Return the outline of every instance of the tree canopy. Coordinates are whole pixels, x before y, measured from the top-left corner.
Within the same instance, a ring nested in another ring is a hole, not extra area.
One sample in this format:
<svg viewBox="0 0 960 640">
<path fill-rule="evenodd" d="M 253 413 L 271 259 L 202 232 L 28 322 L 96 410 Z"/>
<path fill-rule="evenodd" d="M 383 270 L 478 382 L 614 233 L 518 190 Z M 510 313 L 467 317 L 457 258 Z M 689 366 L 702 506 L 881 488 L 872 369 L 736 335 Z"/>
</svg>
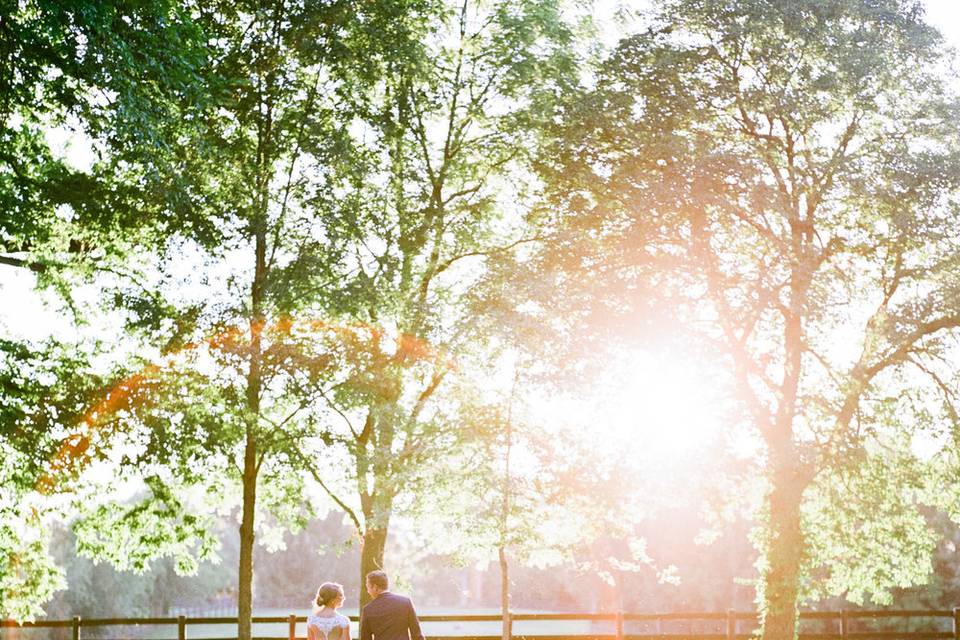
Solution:
<svg viewBox="0 0 960 640">
<path fill-rule="evenodd" d="M 879 485 L 871 468 L 883 469 L 891 431 L 954 416 L 918 400 L 934 392 L 952 404 L 952 393 L 944 383 L 957 324 L 956 284 L 957 102 L 938 66 L 943 50 L 939 35 L 924 22 L 917 2 L 706 2 L 660 2 L 647 30 L 624 39 L 601 67 L 595 87 L 570 104 L 549 174 L 570 216 L 587 219 L 605 238 L 598 260 L 620 260 L 616 267 L 659 279 L 666 273 L 681 289 L 684 314 L 726 361 L 747 423 L 765 447 L 758 467 L 768 487 L 762 515 L 760 584 L 765 638 L 794 637 L 797 605 L 805 596 L 805 587 L 876 595 L 926 579 L 932 540 L 900 480 L 912 486 L 918 470 L 887 474 Z M 823 539 L 823 532 L 862 528 L 882 537 L 887 553 L 881 561 L 857 535 Z M 818 509 L 814 495 L 831 497 L 828 515 Z M 900 571 L 877 570 L 873 563 L 900 565 Z"/>
<path fill-rule="evenodd" d="M 586 398 L 595 372 L 612 366 L 611 352 L 686 340 L 712 370 L 732 409 L 721 416 L 729 447 L 753 447 L 736 481 L 753 482 L 763 499 L 752 513 L 764 638 L 794 638 L 799 604 L 830 596 L 887 603 L 893 591 L 928 581 L 937 543 L 929 511 L 957 512 L 936 488 L 956 468 L 948 449 L 933 462 L 911 451 L 918 437 L 944 444 L 956 426 L 960 183 L 960 106 L 945 44 L 915 0 L 656 0 L 637 28 L 606 50 L 577 5 L 556 0 L 139 2 L 32 2 L 11 3 L 0 15 L 0 268 L 28 273 L 63 299 L 77 326 L 109 314 L 123 330 L 113 341 L 54 335 L 47 342 L 0 338 L 0 614 L 33 617 L 64 582 L 48 551 L 51 513 L 71 520 L 79 553 L 142 573 L 159 557 L 181 574 L 218 555 L 217 518 L 236 509 L 239 638 L 251 638 L 255 543 L 274 549 L 317 516 L 316 494 L 341 510 L 360 544 L 359 575 L 383 566 L 393 525 L 412 513 L 475 530 L 467 544 L 519 555 L 608 536 L 617 550 L 638 533 L 622 482 L 626 455 L 577 456 L 587 475 L 563 459 L 555 444 L 590 441 L 589 426 L 540 431 L 544 418 L 515 419 L 496 396 L 504 361 L 524 362 L 518 398 L 544 393 L 543 379 L 575 379 Z M 638 543 L 622 558 L 594 571 L 653 563 Z M 583 525 L 569 542 L 545 524 L 553 518 Z M 57 149 L 57 134 L 84 146 L 85 159 Z M 91 307 L 73 300 L 84 286 L 95 293 Z"/>
</svg>

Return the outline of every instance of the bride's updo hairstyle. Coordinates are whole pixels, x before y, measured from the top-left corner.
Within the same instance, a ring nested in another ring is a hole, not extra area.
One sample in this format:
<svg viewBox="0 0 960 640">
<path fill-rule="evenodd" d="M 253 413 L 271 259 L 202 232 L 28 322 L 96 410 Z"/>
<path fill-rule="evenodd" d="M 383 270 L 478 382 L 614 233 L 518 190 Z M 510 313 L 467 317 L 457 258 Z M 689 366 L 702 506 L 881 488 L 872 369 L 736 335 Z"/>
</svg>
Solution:
<svg viewBox="0 0 960 640">
<path fill-rule="evenodd" d="M 326 607 L 345 595 L 341 584 L 330 582 L 326 582 L 320 585 L 315 598 L 315 603 L 318 608 Z"/>
</svg>

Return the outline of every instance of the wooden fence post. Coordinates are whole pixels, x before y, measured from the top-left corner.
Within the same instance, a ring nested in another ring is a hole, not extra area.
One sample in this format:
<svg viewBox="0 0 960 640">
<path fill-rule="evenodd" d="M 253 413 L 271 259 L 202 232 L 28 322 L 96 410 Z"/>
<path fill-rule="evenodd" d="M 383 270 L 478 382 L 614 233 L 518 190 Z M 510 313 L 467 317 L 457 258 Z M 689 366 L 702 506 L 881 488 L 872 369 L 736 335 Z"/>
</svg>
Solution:
<svg viewBox="0 0 960 640">
<path fill-rule="evenodd" d="M 615 622 L 615 630 L 616 640 L 623 640 L 624 636 L 624 624 L 623 611 L 619 609 L 616 613 Z"/>
<path fill-rule="evenodd" d="M 297 620 L 295 614 L 290 614 L 288 618 L 288 640 L 295 640 L 296 636 L 296 624 Z"/>
<path fill-rule="evenodd" d="M 186 619 L 185 615 L 179 615 L 177 625 L 178 623 L 178 640 L 186 640 Z"/>
<path fill-rule="evenodd" d="M 726 613 L 726 636 L 727 640 L 734 640 L 736 633 L 736 621 L 733 609 L 728 609 Z"/>
<path fill-rule="evenodd" d="M 72 626 L 72 640 L 81 640 L 81 616 L 74 616 Z"/>
<path fill-rule="evenodd" d="M 960 608 L 954 607 L 952 611 L 953 613 L 952 624 L 952 628 L 953 636 L 955 640 L 960 640 Z"/>
<path fill-rule="evenodd" d="M 846 610 L 841 610 L 840 615 L 841 628 L 840 629 L 841 637 L 844 638 L 847 636 L 848 630 L 848 616 Z"/>
</svg>

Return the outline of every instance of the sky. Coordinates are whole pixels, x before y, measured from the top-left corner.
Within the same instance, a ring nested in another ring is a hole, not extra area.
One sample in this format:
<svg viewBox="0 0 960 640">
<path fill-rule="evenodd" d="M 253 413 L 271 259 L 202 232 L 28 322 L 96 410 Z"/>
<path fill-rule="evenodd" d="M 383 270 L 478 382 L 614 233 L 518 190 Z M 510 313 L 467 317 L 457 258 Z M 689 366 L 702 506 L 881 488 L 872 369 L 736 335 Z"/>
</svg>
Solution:
<svg viewBox="0 0 960 640">
<path fill-rule="evenodd" d="M 928 22 L 939 28 L 949 43 L 955 48 L 960 49 L 960 0 L 926 0 L 925 2 Z"/>
</svg>

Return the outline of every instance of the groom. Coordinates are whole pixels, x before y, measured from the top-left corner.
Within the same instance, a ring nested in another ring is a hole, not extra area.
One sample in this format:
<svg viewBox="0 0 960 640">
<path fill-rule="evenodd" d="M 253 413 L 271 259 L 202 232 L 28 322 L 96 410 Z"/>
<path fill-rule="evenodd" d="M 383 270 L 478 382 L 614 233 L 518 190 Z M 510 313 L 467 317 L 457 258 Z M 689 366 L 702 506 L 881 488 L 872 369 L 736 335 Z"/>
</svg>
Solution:
<svg viewBox="0 0 960 640">
<path fill-rule="evenodd" d="M 414 608 L 409 598 L 388 592 L 389 584 L 387 574 L 380 570 L 370 572 L 366 577 L 366 589 L 372 600 L 362 610 L 360 624 L 360 640 L 424 640 Z"/>
</svg>

